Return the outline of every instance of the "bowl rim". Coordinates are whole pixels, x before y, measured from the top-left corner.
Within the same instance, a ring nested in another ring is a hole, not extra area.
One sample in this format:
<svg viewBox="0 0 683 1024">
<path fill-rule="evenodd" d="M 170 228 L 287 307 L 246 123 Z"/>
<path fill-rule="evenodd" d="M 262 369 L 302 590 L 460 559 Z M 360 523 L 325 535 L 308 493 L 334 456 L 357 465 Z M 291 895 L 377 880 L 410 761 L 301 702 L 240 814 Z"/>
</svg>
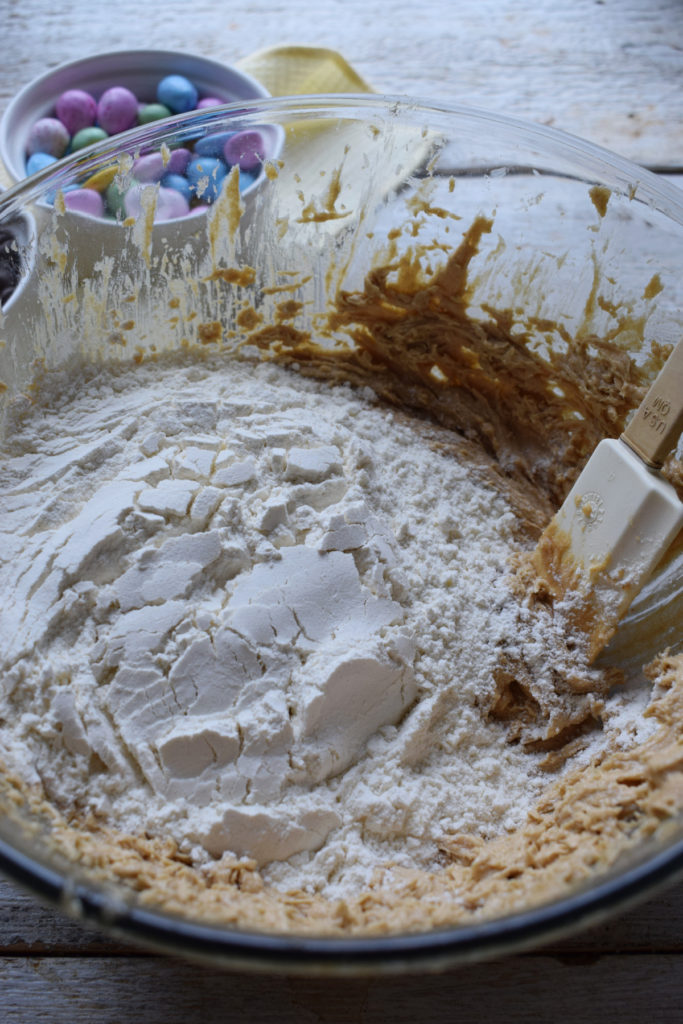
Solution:
<svg viewBox="0 0 683 1024">
<path fill-rule="evenodd" d="M 235 927 L 196 921 L 159 910 L 124 904 L 102 888 L 69 878 L 0 838 L 0 871 L 15 882 L 86 927 L 104 930 L 110 936 L 169 954 L 189 957 L 236 969 L 282 973 L 337 975 L 366 975 L 391 974 L 406 970 L 436 972 L 467 962 L 477 962 L 533 948 L 555 939 L 562 939 L 579 930 L 597 925 L 614 913 L 626 911 L 683 876 L 683 839 L 678 839 L 667 848 L 620 873 L 613 872 L 595 886 L 586 885 L 569 895 L 497 918 L 417 932 L 364 936 L 313 936 L 240 930 Z"/>
<path fill-rule="evenodd" d="M 494 919 L 420 932 L 366 937 L 309 937 L 256 932 L 203 923 L 136 906 L 114 906 L 110 895 L 86 883 L 76 882 L 0 837 L 0 870 L 45 899 L 62 907 L 83 923 L 102 928 L 125 939 L 184 956 L 195 956 L 247 969 L 332 973 L 372 973 L 405 970 L 438 970 L 459 962 L 484 959 L 533 946 L 592 924 L 639 901 L 683 873 L 683 838 L 622 870 L 613 869 L 597 881 L 550 902 Z M 575 166 L 576 177 L 608 173 L 626 194 L 637 185 L 637 199 L 683 225 L 683 191 L 649 171 L 593 143 L 551 127 L 464 105 L 437 103 L 401 95 L 321 94 L 247 100 L 179 115 L 154 125 L 134 128 L 88 148 L 12 186 L 0 196 L 0 220 L 43 194 L 54 178 L 65 177 L 74 169 L 90 169 L 114 153 L 179 129 L 191 129 L 195 122 L 221 124 L 232 116 L 250 123 L 273 116 L 277 124 L 285 123 L 287 115 L 314 120 L 322 117 L 409 116 L 414 124 L 421 116 L 459 118 L 521 134 L 527 142 L 538 142 L 542 150 L 551 146 Z"/>
<path fill-rule="evenodd" d="M 683 189 L 649 170 L 597 144 L 558 128 L 472 106 L 431 101 L 427 98 L 396 94 L 367 94 L 345 93 L 272 96 L 266 93 L 263 97 L 237 101 L 173 116 L 147 125 L 137 126 L 59 159 L 56 163 L 14 182 L 0 197 L 0 217 L 5 208 L 39 200 L 42 194 L 73 173 L 92 173 L 106 161 L 122 152 L 130 152 L 180 131 L 191 133 L 196 121 L 211 125 L 214 121 L 220 124 L 233 116 L 251 126 L 268 122 L 269 114 L 278 127 L 286 125 L 286 115 L 290 114 L 302 122 L 324 118 L 357 117 L 373 114 L 383 119 L 409 116 L 414 123 L 421 115 L 461 119 L 522 136 L 530 143 L 537 142 L 541 148 L 553 147 L 556 154 L 574 165 L 574 173 L 564 174 L 567 178 L 611 173 L 614 187 L 683 225 Z M 501 163 L 493 163 L 488 167 L 476 168 L 482 174 L 499 167 Z"/>
</svg>

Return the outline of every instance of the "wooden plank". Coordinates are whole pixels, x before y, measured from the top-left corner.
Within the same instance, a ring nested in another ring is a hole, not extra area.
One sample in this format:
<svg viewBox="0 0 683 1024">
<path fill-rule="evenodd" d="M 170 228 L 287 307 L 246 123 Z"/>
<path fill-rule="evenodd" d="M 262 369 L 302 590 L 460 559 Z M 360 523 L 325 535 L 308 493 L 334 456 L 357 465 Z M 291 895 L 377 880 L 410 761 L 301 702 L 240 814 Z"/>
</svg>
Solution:
<svg viewBox="0 0 683 1024">
<path fill-rule="evenodd" d="M 0 71 L 0 111 L 21 85 L 59 63 L 95 53 L 135 46 L 187 50 L 232 63 L 261 48 L 291 42 L 330 47 L 341 51 L 359 73 L 380 91 L 413 95 L 482 107 L 552 125 L 591 139 L 639 162 L 660 167 L 683 167 L 683 106 L 680 101 L 683 78 L 683 22 L 679 0 L 596 0 L 577 0 L 567 5 L 554 0 L 425 0 L 416 8 L 411 0 L 316 0 L 314 18 L 308 0 L 253 0 L 248 4 L 220 8 L 211 0 L 194 0 L 190 18 L 186 3 L 118 0 L 115 18 L 109 18 L 109 9 L 81 0 L 55 6 L 50 0 L 5 1 L 3 15 L 3 65 Z"/>
<path fill-rule="evenodd" d="M 133 949 L 111 939 L 100 931 L 82 925 L 55 908 L 45 905 L 9 881 L 0 880 L 0 956 L 11 954 L 27 954 L 36 955 L 49 952 L 62 955 L 96 955 L 123 952 L 134 953 Z"/>
<path fill-rule="evenodd" d="M 313 979 L 228 973 L 215 968 L 161 959 L 85 961 L 71 958 L 13 959 L 0 960 L 0 1018 L 4 1024 L 23 1024 L 31 1019 L 47 1019 L 52 1024 L 112 1024 L 141 1019 L 147 1024 L 188 1024 L 220 1019 L 223 1024 L 245 1021 L 276 1024 L 389 1024 L 471 1024 L 474 1020 L 494 1024 L 555 1024 L 559 1021 L 637 1024 L 653 1019 L 659 1024 L 680 1023 L 683 980 L 679 956 L 607 956 L 593 964 L 562 961 L 548 957 L 513 958 L 454 970 L 441 975 L 386 978 Z M 657 996 L 657 1014 L 652 1017 L 653 995 Z"/>
</svg>

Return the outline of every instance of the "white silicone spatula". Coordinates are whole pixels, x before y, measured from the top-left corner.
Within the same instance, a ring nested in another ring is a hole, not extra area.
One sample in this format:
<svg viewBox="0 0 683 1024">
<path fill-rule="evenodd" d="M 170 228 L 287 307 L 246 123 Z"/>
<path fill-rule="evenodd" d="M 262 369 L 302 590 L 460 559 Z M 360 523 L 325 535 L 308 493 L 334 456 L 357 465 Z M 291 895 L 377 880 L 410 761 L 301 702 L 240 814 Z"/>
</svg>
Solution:
<svg viewBox="0 0 683 1024">
<path fill-rule="evenodd" d="M 596 657 L 614 633 L 619 622 L 683 524 L 683 505 L 673 487 L 658 472 L 683 431 L 683 340 L 679 342 L 618 441 L 609 438 L 600 442 L 559 510 L 543 534 L 534 553 L 534 566 L 548 583 L 556 598 L 567 599 L 575 622 L 588 635 L 590 659 Z"/>
</svg>

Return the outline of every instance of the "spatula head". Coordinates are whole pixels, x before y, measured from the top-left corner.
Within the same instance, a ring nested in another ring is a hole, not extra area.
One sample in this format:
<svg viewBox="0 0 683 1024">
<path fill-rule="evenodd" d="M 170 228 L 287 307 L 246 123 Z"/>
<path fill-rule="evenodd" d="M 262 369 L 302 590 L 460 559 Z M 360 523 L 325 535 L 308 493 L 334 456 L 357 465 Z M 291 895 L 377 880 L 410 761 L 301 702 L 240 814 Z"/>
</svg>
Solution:
<svg viewBox="0 0 683 1024">
<path fill-rule="evenodd" d="M 623 441 L 607 439 L 599 444 L 556 515 L 542 536 L 534 556 L 535 567 L 547 581 L 556 598 L 567 600 L 573 611 L 572 618 L 589 639 L 591 658 L 595 657 L 612 636 L 618 623 L 683 524 L 683 507 L 673 487 L 656 472 L 648 469 Z"/>
</svg>

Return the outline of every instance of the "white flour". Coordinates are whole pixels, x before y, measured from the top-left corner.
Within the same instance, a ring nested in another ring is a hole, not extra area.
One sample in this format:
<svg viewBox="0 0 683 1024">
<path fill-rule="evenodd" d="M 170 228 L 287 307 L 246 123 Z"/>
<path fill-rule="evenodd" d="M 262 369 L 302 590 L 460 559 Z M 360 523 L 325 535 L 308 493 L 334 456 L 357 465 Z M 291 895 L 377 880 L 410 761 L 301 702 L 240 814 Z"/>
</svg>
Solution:
<svg viewBox="0 0 683 1024">
<path fill-rule="evenodd" d="M 0 473 L 0 741 L 5 758 L 32 781 L 41 781 L 58 806 L 93 812 L 124 831 L 172 835 L 199 860 L 229 852 L 254 857 L 277 886 L 321 889 L 330 896 L 364 883 L 377 865 L 388 861 L 429 867 L 438 863 L 437 840 L 445 833 L 470 829 L 487 837 L 517 826 L 548 781 L 534 759 L 509 743 L 504 727 L 484 720 L 480 706 L 490 694 L 500 645 L 513 641 L 552 691 L 544 638 L 521 628 L 504 582 L 514 517 L 499 494 L 368 396 L 313 382 L 272 366 L 208 363 L 100 374 L 68 388 L 60 377 L 46 384 L 41 405 L 19 422 Z"/>
</svg>

